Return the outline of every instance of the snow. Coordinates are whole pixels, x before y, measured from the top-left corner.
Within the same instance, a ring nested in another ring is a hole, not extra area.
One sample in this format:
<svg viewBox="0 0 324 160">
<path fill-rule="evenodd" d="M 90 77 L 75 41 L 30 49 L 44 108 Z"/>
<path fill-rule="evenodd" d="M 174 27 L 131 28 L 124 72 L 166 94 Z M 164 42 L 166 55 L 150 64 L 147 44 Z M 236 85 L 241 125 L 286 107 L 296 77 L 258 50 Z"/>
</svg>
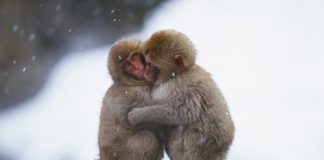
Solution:
<svg viewBox="0 0 324 160">
<path fill-rule="evenodd" d="M 27 68 L 25 67 L 23 67 L 22 70 L 22 72 L 25 72 Z"/>
<path fill-rule="evenodd" d="M 30 40 L 28 41 L 34 41 L 36 36 L 35 33 L 32 33 L 30 34 L 28 39 Z"/>
<path fill-rule="evenodd" d="M 182 1 L 167 2 L 149 18 L 143 30 L 139 33 L 127 35 L 127 37 L 146 39 L 154 32 L 161 29 L 171 28 L 181 31 L 188 35 L 195 45 L 198 51 L 197 62 L 212 74 L 225 96 L 236 126 L 235 140 L 228 157 L 229 160 L 249 159 L 254 160 L 260 159 L 271 160 L 302 160 L 306 159 L 319 160 L 324 158 L 324 153 L 321 148 L 324 141 L 324 118 L 322 114 L 324 110 L 324 63 L 323 45 L 324 39 L 324 16 L 323 12 L 324 2 L 319 0 L 301 1 L 283 0 L 263 1 L 253 0 L 241 1 L 237 0 L 217 1 Z M 69 55 L 57 65 L 46 86 L 36 97 L 8 112 L 0 113 L 0 155 L 14 155 L 16 160 L 86 160 L 98 158 L 97 139 L 100 106 L 104 93 L 111 83 L 106 66 L 106 60 L 109 46 L 95 50 Z"/>
<path fill-rule="evenodd" d="M 97 142 L 96 138 L 99 119 L 99 112 L 103 95 L 111 82 L 107 75 L 106 62 L 106 55 L 108 48 L 95 50 L 88 53 L 76 54 L 66 57 L 56 68 L 45 88 L 37 97 L 17 107 L 17 109 L 1 115 L 0 118 L 0 153 L 4 152 L 15 155 L 20 160 L 58 160 L 66 158 L 79 160 L 86 159 L 95 159 L 97 156 Z"/>
<path fill-rule="evenodd" d="M 19 24 L 18 26 L 17 24 L 13 26 L 12 31 L 15 32 L 19 29 Z"/>
</svg>

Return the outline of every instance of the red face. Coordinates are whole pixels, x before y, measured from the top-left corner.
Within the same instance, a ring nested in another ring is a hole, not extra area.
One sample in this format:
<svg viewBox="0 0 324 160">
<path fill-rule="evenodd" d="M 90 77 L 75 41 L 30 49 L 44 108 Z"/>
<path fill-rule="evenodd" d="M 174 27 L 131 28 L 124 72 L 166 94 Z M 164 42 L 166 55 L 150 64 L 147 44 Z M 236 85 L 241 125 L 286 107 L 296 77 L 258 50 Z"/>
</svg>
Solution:
<svg viewBox="0 0 324 160">
<path fill-rule="evenodd" d="M 156 80 L 159 72 L 159 69 L 155 66 L 153 65 L 153 61 L 150 59 L 149 54 L 145 56 L 146 64 L 144 75 L 144 77 L 147 81 L 152 82 Z"/>
<path fill-rule="evenodd" d="M 145 64 L 145 60 L 143 55 L 141 53 L 135 52 L 136 53 L 131 53 L 129 58 L 123 63 L 123 70 L 129 75 L 139 80 L 145 79 L 144 78 Z"/>
</svg>

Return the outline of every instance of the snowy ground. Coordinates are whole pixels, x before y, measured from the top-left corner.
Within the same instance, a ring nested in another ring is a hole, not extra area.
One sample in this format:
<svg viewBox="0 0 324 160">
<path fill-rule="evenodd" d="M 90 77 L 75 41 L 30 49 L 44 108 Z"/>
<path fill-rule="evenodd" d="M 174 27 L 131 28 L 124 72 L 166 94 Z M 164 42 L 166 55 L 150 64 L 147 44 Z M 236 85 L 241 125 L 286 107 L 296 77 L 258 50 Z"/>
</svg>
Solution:
<svg viewBox="0 0 324 160">
<path fill-rule="evenodd" d="M 321 146 L 324 141 L 324 73 L 324 20 L 324 1 L 318 0 L 301 1 L 285 0 L 262 1 L 254 0 L 187 1 L 183 0 L 169 2 L 160 8 L 147 22 L 146 26 L 141 32 L 128 36 L 144 39 L 158 29 L 173 28 L 186 33 L 192 40 L 198 50 L 198 63 L 211 73 L 223 92 L 228 101 L 237 128 L 235 141 L 229 153 L 228 160 L 241 160 L 245 159 L 254 160 L 303 160 L 308 159 L 319 160 L 324 158 L 324 153 Z M 95 50 L 72 54 L 65 58 L 56 68 L 46 86 L 37 97 L 21 105 L 15 110 L 0 114 L 0 155 L 14 156 L 16 160 L 92 160 L 97 158 L 97 139 L 98 117 L 102 98 L 111 81 L 108 77 L 106 66 L 106 59 L 109 46 Z"/>
</svg>

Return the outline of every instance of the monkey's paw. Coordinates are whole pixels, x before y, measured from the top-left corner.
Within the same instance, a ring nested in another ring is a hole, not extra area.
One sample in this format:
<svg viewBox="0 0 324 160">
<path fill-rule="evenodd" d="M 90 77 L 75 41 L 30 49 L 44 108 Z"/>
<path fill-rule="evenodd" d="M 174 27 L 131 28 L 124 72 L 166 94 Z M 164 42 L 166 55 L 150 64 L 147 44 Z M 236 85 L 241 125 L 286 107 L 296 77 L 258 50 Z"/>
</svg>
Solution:
<svg viewBox="0 0 324 160">
<path fill-rule="evenodd" d="M 132 110 L 128 113 L 128 120 L 132 125 L 136 125 L 140 124 L 140 120 L 142 111 L 144 109 L 140 108 L 136 108 Z"/>
</svg>

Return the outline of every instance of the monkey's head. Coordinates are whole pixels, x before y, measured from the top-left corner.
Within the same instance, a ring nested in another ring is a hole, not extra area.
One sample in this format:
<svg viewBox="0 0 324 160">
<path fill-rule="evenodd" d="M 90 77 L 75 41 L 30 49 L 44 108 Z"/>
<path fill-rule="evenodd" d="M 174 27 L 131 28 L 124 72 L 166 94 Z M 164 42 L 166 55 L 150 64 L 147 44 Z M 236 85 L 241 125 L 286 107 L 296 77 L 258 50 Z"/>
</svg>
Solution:
<svg viewBox="0 0 324 160">
<path fill-rule="evenodd" d="M 193 44 L 186 35 L 177 31 L 173 30 L 163 30 L 154 33 L 145 43 L 145 52 L 144 52 L 147 65 L 145 70 L 144 77 L 149 81 L 154 81 L 155 84 L 159 84 L 163 83 L 167 81 L 171 78 L 175 78 L 179 75 L 185 72 L 192 67 L 195 63 L 196 51 Z"/>
<path fill-rule="evenodd" d="M 122 83 L 128 85 L 147 85 L 147 80 L 146 82 L 144 77 L 145 63 L 145 59 L 143 53 L 142 55 L 143 49 L 143 44 L 141 41 L 134 39 L 127 39 L 125 40 L 121 40 L 114 45 L 110 50 L 109 56 L 108 59 L 108 69 L 110 74 L 112 78 L 115 83 Z"/>
</svg>

